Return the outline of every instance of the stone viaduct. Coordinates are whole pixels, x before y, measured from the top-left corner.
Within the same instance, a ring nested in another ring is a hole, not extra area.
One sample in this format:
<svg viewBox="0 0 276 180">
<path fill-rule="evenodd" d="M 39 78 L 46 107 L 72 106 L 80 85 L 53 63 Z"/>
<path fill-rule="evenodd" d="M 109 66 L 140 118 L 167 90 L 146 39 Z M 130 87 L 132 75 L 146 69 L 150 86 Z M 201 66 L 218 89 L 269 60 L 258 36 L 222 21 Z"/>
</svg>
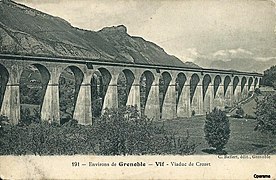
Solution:
<svg viewBox="0 0 276 180">
<path fill-rule="evenodd" d="M 64 69 L 69 67 L 74 74 L 76 82 L 75 101 L 73 114 L 73 118 L 78 120 L 80 124 L 92 124 L 91 80 L 94 74 L 98 74 L 102 76 L 103 86 L 104 92 L 102 105 L 102 109 L 118 107 L 118 98 L 117 85 L 119 74 L 123 73 L 126 79 L 127 93 L 127 98 L 126 105 L 136 105 L 139 109 L 141 106 L 141 87 L 145 85 L 145 98 L 144 107 L 142 112 L 150 118 L 161 119 L 169 119 L 179 117 L 190 117 L 193 110 L 196 115 L 202 115 L 216 107 L 223 109 L 227 106 L 230 107 L 248 96 L 249 91 L 254 91 L 259 85 L 262 74 L 244 72 L 197 68 L 189 68 L 169 66 L 151 65 L 114 62 L 105 62 L 97 60 L 93 60 L 61 58 L 48 58 L 24 56 L 6 55 L 0 55 L 0 72 L 1 82 L 0 101 L 1 115 L 7 116 L 13 124 L 17 124 L 20 118 L 20 109 L 19 80 L 24 67 L 31 65 L 35 66 L 41 74 L 42 79 L 43 99 L 40 107 L 41 119 L 48 121 L 59 121 L 60 117 L 59 102 L 59 78 L 61 73 Z M 163 84 L 164 92 L 161 99 L 159 94 L 160 86 L 160 78 L 163 78 Z"/>
</svg>

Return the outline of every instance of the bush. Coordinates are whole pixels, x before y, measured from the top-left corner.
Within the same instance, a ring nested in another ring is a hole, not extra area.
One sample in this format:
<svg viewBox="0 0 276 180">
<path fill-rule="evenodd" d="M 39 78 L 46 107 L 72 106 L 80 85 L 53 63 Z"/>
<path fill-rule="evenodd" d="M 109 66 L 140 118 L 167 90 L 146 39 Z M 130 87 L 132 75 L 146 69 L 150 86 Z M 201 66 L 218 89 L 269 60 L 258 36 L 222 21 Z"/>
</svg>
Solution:
<svg viewBox="0 0 276 180">
<path fill-rule="evenodd" d="M 228 117 L 227 118 L 226 113 L 216 108 L 213 111 L 206 115 L 206 119 L 204 127 L 205 137 L 206 140 L 209 145 L 210 146 L 214 148 L 215 148 L 218 153 L 222 151 L 224 147 L 227 143 L 230 137 L 230 125 Z"/>
<path fill-rule="evenodd" d="M 276 133 L 276 93 L 265 96 L 262 100 L 258 101 L 257 100 L 257 104 L 256 113 L 255 111 L 257 122 L 257 127 L 254 129 L 266 134 L 270 134 L 275 135 Z"/>
<path fill-rule="evenodd" d="M 36 109 L 35 108 L 31 114 L 31 110 L 28 108 L 22 108 L 20 109 L 21 117 L 19 121 L 19 125 L 30 125 L 32 123 L 39 123 L 41 118 L 40 115 L 40 114 L 39 110 Z"/>
</svg>

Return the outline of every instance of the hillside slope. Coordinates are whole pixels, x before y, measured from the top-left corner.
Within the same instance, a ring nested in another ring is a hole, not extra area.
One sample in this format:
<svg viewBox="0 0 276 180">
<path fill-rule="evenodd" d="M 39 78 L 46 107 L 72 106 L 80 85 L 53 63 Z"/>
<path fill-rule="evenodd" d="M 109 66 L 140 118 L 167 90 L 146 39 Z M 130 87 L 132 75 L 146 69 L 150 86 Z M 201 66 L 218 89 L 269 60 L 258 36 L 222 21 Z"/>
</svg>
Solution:
<svg viewBox="0 0 276 180">
<path fill-rule="evenodd" d="M 184 63 L 176 57 L 169 55 L 160 47 L 139 37 L 133 37 L 127 34 L 127 30 L 125 26 L 110 27 L 104 28 L 98 32 L 79 29 L 70 25 L 68 22 L 60 18 L 49 15 L 23 5 L 8 0 L 0 1 L 0 53 L 5 54 L 13 54 L 37 56 L 58 57 L 71 57 L 86 58 L 109 61 L 150 64 L 170 65 L 186 67 L 190 67 L 190 65 Z"/>
</svg>

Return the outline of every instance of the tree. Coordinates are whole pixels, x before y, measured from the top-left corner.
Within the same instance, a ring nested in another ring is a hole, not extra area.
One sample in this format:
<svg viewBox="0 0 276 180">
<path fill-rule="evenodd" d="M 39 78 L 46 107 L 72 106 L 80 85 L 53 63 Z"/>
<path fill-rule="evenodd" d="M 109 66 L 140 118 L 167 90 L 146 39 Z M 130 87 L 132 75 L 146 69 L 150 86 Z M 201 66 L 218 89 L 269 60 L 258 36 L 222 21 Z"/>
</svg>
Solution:
<svg viewBox="0 0 276 180">
<path fill-rule="evenodd" d="M 219 153 L 223 152 L 224 147 L 227 143 L 230 137 L 230 125 L 228 117 L 227 118 L 226 113 L 216 108 L 212 110 L 213 111 L 206 115 L 206 119 L 204 127 L 205 137 L 206 140 L 209 145 L 210 146 L 216 149 L 216 152 Z"/>
<path fill-rule="evenodd" d="M 275 135 L 276 133 L 276 93 L 272 94 L 270 94 L 264 97 L 262 100 L 258 101 L 257 100 L 257 105 L 256 112 L 257 126 L 255 127 L 255 131 L 256 130 L 269 135 Z"/>
<path fill-rule="evenodd" d="M 275 90 L 276 86 L 276 65 L 273 66 L 268 69 L 264 71 L 264 77 L 262 79 L 262 84 L 268 86 L 274 87 Z"/>
</svg>

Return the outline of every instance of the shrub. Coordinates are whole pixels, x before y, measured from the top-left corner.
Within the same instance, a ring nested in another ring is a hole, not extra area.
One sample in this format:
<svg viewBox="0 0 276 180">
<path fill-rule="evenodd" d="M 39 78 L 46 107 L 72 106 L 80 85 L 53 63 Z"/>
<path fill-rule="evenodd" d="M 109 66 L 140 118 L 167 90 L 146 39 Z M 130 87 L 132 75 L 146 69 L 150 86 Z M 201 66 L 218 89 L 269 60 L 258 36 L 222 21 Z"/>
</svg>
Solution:
<svg viewBox="0 0 276 180">
<path fill-rule="evenodd" d="M 224 147 L 227 143 L 230 137 L 230 125 L 228 117 L 227 118 L 226 113 L 216 108 L 213 111 L 206 115 L 206 119 L 204 127 L 205 137 L 205 138 L 207 142 L 211 147 L 215 148 L 218 153 L 222 151 Z"/>
<path fill-rule="evenodd" d="M 41 118 L 40 119 L 40 114 L 39 110 L 35 109 L 33 109 L 33 112 L 31 116 L 31 110 L 28 108 L 22 108 L 20 109 L 21 117 L 19 121 L 19 125 L 30 125 L 32 123 L 39 123 Z"/>
<path fill-rule="evenodd" d="M 257 106 L 255 114 L 256 114 L 257 124 L 255 130 L 257 130 L 261 132 L 269 135 L 270 134 L 275 135 L 276 133 L 276 93 L 265 96 L 262 100 L 258 101 L 257 102 Z"/>
</svg>

